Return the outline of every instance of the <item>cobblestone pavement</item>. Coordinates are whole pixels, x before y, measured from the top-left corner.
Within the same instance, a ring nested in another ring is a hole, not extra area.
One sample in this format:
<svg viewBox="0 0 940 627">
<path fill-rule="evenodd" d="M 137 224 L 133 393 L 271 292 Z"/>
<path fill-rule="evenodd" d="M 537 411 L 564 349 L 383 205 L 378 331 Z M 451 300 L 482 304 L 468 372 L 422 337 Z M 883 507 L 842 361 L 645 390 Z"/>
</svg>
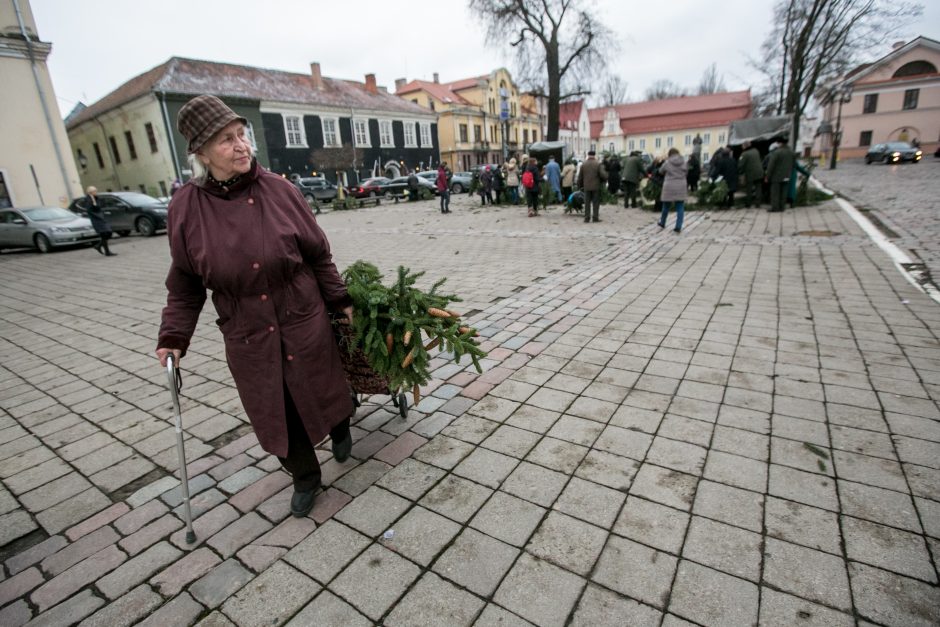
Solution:
<svg viewBox="0 0 940 627">
<path fill-rule="evenodd" d="M 471 625 L 931 625 L 940 622 L 937 568 L 940 557 L 940 308 L 902 279 L 887 259 L 833 203 L 777 214 L 750 211 L 690 212 L 682 235 L 656 229 L 652 214 L 604 206 L 600 225 L 555 212 L 529 220 L 520 209 L 478 208 L 462 196 L 445 217 L 429 202 L 321 215 L 340 267 L 362 256 L 390 271 L 400 263 L 449 279 L 490 350 L 482 376 L 437 358 L 422 402 L 402 419 L 386 397 L 371 397 L 356 414 L 353 458 L 340 465 L 321 449 L 326 488 L 309 518 L 289 518 L 290 480 L 256 444 L 228 375 L 212 313 L 206 312 L 184 365 L 183 403 L 197 545 L 185 544 L 165 374 L 152 357 L 168 257 L 165 238 L 116 240 L 117 260 L 86 251 L 3 254 L 0 293 L 0 624 L 199 625 Z"/>
<path fill-rule="evenodd" d="M 927 266 L 935 284 L 940 284 L 940 164 L 940 160 L 928 155 L 918 164 L 885 165 L 881 164 L 866 165 L 863 160 L 851 160 L 840 163 L 835 171 L 817 167 L 815 176 L 848 198 L 858 209 L 869 212 L 888 229 L 882 229 L 896 245 Z"/>
</svg>

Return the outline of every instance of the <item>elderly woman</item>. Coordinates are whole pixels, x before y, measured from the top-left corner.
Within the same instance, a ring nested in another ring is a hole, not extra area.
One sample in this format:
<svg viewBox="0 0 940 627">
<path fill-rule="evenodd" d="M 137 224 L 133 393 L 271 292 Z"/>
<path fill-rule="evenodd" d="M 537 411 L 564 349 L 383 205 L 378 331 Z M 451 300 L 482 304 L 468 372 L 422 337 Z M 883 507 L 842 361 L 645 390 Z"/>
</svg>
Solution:
<svg viewBox="0 0 940 627">
<path fill-rule="evenodd" d="M 294 481 L 291 513 L 300 518 L 310 513 L 322 475 L 313 446 L 330 434 L 335 459 L 346 461 L 353 445 L 348 422 L 354 408 L 329 320 L 328 309 L 352 317 L 351 300 L 333 262 L 327 239 L 295 186 L 257 164 L 246 132 L 246 122 L 215 96 L 203 95 L 188 101 L 179 112 L 177 127 L 188 142 L 189 163 L 195 176 L 174 194 L 169 208 L 168 231 L 172 261 L 166 281 L 168 296 L 162 319 L 156 353 L 164 367 L 169 354 L 184 358 L 205 300 L 207 287 L 211 291 L 229 367 L 245 410 L 263 449 L 277 456 Z"/>
<path fill-rule="evenodd" d="M 674 231 L 678 233 L 682 230 L 684 215 L 684 203 L 687 196 L 687 165 L 679 152 L 676 148 L 671 148 L 665 161 L 660 168 L 660 173 L 664 176 L 660 198 L 662 203 L 661 217 L 658 223 L 659 228 L 665 228 L 668 216 L 670 204 L 674 204 L 677 216 Z"/>
<path fill-rule="evenodd" d="M 116 256 L 117 254 L 110 251 L 108 243 L 112 236 L 112 231 L 101 206 L 98 202 L 97 195 L 98 189 L 93 186 L 89 186 L 86 190 L 86 196 L 82 204 L 93 227 L 100 239 L 92 246 L 96 251 L 105 256 Z"/>
</svg>

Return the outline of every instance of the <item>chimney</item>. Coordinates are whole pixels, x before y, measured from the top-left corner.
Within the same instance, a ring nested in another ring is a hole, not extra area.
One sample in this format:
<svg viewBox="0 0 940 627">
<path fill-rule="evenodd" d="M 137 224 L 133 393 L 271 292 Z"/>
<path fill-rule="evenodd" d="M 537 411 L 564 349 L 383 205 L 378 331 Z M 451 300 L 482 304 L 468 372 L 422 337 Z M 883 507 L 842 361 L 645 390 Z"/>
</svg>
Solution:
<svg viewBox="0 0 940 627">
<path fill-rule="evenodd" d="M 394 80 L 395 88 L 396 92 L 401 90 L 407 83 L 407 79 L 405 78 L 399 78 Z"/>
<path fill-rule="evenodd" d="M 439 74 L 436 72 L 434 72 L 433 75 L 433 82 L 436 84 L 440 83 L 439 82 Z"/>
<path fill-rule="evenodd" d="M 311 68 L 311 73 L 314 87 L 319 90 L 323 88 L 323 82 L 320 68 L 320 64 L 317 62 L 311 62 L 310 66 Z"/>
<path fill-rule="evenodd" d="M 365 85 L 367 91 L 374 94 L 378 93 L 376 78 L 375 74 L 365 74 Z"/>
<path fill-rule="evenodd" d="M 906 42 L 902 41 L 896 41 L 892 46 L 892 50 L 897 50 L 901 48 L 905 45 L 906 45 Z"/>
</svg>

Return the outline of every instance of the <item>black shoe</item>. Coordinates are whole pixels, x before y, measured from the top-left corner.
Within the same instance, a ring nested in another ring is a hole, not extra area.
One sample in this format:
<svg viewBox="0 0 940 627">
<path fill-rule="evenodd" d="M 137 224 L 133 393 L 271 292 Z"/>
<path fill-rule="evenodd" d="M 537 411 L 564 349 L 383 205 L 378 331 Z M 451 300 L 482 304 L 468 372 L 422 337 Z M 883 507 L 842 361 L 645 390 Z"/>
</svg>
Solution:
<svg viewBox="0 0 940 627">
<path fill-rule="evenodd" d="M 348 459 L 351 453 L 353 443 L 351 433 L 347 430 L 345 438 L 339 441 L 333 440 L 331 445 L 332 451 L 337 462 L 342 463 Z"/>
<path fill-rule="evenodd" d="M 673 232 L 679 233 L 682 231 L 680 230 L 682 229 L 677 228 L 673 229 L 675 231 Z"/>
<path fill-rule="evenodd" d="M 317 487 L 308 491 L 299 491 L 295 490 L 292 497 L 290 508 L 291 515 L 300 518 L 305 517 L 312 509 L 314 504 Z"/>
<path fill-rule="evenodd" d="M 592 222 L 597 223 L 597 222 L 601 222 L 602 220 L 598 218 L 599 219 L 593 219 Z"/>
<path fill-rule="evenodd" d="M 665 228 L 665 224 L 660 222 L 657 222 L 657 225 L 661 228 Z"/>
<path fill-rule="evenodd" d="M 101 245 L 101 243 L 93 244 L 93 248 L 98 252 L 103 255 L 107 254 L 102 250 Z"/>
<path fill-rule="evenodd" d="M 110 251 L 109 251 L 105 253 L 105 256 L 117 256 L 117 253 L 114 253 Z"/>
</svg>

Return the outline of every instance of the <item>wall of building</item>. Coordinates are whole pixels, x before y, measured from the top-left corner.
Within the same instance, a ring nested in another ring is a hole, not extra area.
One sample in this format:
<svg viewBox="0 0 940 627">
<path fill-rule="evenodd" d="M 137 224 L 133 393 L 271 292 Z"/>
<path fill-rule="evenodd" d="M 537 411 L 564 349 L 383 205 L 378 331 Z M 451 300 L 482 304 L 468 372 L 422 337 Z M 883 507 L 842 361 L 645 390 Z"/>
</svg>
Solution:
<svg viewBox="0 0 940 627">
<path fill-rule="evenodd" d="M 843 106 L 842 119 L 843 137 L 840 152 L 843 158 L 864 156 L 869 147 L 861 145 L 862 132 L 871 130 L 871 145 L 891 141 L 899 141 L 902 132 L 906 129 L 909 140 L 917 138 L 925 149 L 937 146 L 940 139 L 940 77 L 927 81 L 906 82 L 889 87 L 883 86 L 860 87 L 857 92 L 853 92 L 851 101 Z M 904 91 L 913 88 L 919 89 L 918 105 L 916 109 L 903 110 Z M 865 94 L 878 93 L 877 110 L 873 113 L 862 113 Z"/>
<path fill-rule="evenodd" d="M 3 104 L 0 108 L 0 135 L 3 139 L 3 149 L 0 153 L 0 171 L 13 205 L 23 207 L 40 205 L 67 206 L 71 199 L 81 192 L 81 184 L 76 167 L 70 156 L 69 144 L 51 80 L 45 62 L 49 49 L 49 44 L 33 43 L 39 84 L 28 56 L 25 41 L 9 38 L 9 56 L 0 56 L 0 82 L 3 86 Z M 19 33 L 19 25 L 11 2 L 2 2 L 0 6 L 0 32 Z M 23 1 L 19 3 L 28 32 L 37 33 L 28 2 Z"/>
<path fill-rule="evenodd" d="M 665 157 L 671 147 L 676 147 L 682 155 L 686 156 L 692 153 L 693 146 L 692 142 L 697 134 L 701 135 L 703 141 L 702 146 L 702 154 L 703 162 L 707 162 L 718 148 L 727 144 L 728 136 L 728 126 L 712 126 L 707 127 L 634 134 L 612 136 L 602 135 L 595 143 L 597 152 L 609 152 L 613 143 L 613 151 L 619 153 L 626 153 L 636 150 L 649 154 L 654 157 Z"/>
</svg>

